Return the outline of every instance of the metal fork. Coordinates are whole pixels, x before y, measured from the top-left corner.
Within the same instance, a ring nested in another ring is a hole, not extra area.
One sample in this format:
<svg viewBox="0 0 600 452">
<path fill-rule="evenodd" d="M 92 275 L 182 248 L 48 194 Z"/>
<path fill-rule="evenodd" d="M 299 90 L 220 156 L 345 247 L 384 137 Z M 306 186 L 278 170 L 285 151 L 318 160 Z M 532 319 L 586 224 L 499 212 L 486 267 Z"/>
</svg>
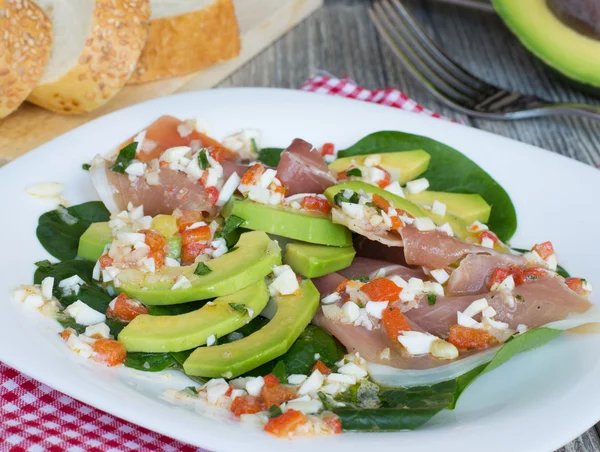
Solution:
<svg viewBox="0 0 600 452">
<path fill-rule="evenodd" d="M 434 95 L 452 108 L 470 116 L 492 119 L 511 120 L 552 115 L 574 115 L 597 119 L 600 119 L 600 106 L 574 103 L 553 103 L 534 96 L 508 91 L 490 84 L 473 75 L 455 62 L 427 35 L 398 0 L 376 0 L 368 13 L 382 37 L 396 55 L 407 67 L 412 74 Z"/>
</svg>

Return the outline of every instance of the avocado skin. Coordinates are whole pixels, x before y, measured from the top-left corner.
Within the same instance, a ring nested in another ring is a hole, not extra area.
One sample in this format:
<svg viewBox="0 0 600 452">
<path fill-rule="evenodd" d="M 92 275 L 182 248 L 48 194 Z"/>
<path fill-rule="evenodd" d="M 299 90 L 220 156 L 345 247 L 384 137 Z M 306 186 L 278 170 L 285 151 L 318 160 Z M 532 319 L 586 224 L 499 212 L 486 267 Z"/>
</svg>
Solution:
<svg viewBox="0 0 600 452">
<path fill-rule="evenodd" d="M 350 231 L 344 226 L 332 223 L 329 216 L 317 215 L 301 212 L 289 207 L 265 205 L 233 196 L 221 212 L 224 217 L 235 215 L 246 220 L 241 226 L 248 229 L 261 231 L 305 242 L 333 246 L 351 246 L 352 240 Z"/>
<path fill-rule="evenodd" d="M 234 378 L 286 353 L 312 319 L 319 307 L 320 295 L 313 283 L 309 280 L 305 280 L 300 283 L 300 293 L 284 296 L 275 296 L 272 300 L 276 306 L 277 311 L 269 323 L 265 326 L 251 335 L 231 343 L 209 347 L 201 347 L 196 349 L 183 364 L 185 374 L 195 376 L 215 378 L 219 377 Z"/>
<path fill-rule="evenodd" d="M 241 235 L 235 249 L 218 258 L 209 261 L 205 264 L 213 271 L 205 275 L 199 276 L 194 274 L 197 265 L 182 267 L 164 267 L 155 273 L 145 273 L 138 270 L 130 269 L 122 271 L 119 275 L 120 284 L 117 290 L 148 305 L 170 305 L 205 299 L 227 295 L 242 289 L 268 275 L 274 266 L 281 264 L 281 251 L 276 241 L 270 240 L 266 233 L 259 231 L 251 231 Z M 191 287 L 171 290 L 177 276 L 184 276 L 191 282 Z"/>
<path fill-rule="evenodd" d="M 269 299 L 269 293 L 264 280 L 260 280 L 234 293 L 217 298 L 211 303 L 189 313 L 171 316 L 154 316 L 146 314 L 139 315 L 122 330 L 118 337 L 119 341 L 123 343 L 129 352 L 176 352 L 191 349 L 206 344 L 207 338 L 213 334 L 217 337 L 222 337 L 236 330 L 258 315 L 265 307 Z M 241 304 L 252 310 L 252 314 L 237 311 L 231 308 L 230 304 Z"/>
<path fill-rule="evenodd" d="M 283 263 L 289 265 L 295 272 L 300 274 L 309 278 L 314 278 L 326 275 L 348 267 L 352 262 L 355 255 L 355 251 L 353 247 L 329 247 L 324 245 L 320 245 L 303 243 L 291 243 L 286 246 L 283 258 Z"/>
</svg>

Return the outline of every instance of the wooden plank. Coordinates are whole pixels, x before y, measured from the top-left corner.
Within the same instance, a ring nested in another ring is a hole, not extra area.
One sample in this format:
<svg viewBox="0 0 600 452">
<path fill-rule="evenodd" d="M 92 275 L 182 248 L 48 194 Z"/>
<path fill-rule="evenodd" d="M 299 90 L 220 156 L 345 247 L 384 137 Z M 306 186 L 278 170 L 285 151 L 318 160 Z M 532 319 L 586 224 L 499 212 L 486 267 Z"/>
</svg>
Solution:
<svg viewBox="0 0 600 452">
<path fill-rule="evenodd" d="M 157 97 L 168 95 L 181 90 L 203 89 L 212 87 L 232 73 L 323 4 L 321 0 L 235 0 L 236 10 L 240 26 L 242 42 L 242 50 L 239 57 L 195 74 L 133 86 L 127 86 L 105 106 L 89 114 L 74 116 L 61 116 L 29 104 L 24 104 L 19 110 L 0 122 L 0 158 L 10 160 L 80 125 L 105 114 L 136 103 Z"/>
</svg>

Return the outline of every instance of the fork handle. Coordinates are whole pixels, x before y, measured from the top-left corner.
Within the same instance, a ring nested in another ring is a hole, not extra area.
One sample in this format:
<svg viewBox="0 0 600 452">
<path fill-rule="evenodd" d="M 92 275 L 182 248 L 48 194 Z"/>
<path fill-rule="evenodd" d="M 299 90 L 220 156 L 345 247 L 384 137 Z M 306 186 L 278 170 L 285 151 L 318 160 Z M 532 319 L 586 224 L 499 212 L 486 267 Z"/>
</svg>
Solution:
<svg viewBox="0 0 600 452">
<path fill-rule="evenodd" d="M 569 103 L 554 103 L 552 104 L 542 104 L 533 108 L 532 110 L 538 112 L 538 115 L 548 116 L 553 115 L 564 115 L 577 116 L 600 120 L 600 106 L 596 106 L 587 104 Z"/>
</svg>

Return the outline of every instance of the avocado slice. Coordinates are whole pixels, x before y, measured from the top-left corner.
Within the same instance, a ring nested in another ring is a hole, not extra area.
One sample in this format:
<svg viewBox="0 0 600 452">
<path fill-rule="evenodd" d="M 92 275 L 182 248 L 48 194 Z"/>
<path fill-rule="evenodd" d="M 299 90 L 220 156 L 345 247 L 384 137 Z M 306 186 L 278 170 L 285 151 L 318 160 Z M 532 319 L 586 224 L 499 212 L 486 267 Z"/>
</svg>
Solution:
<svg viewBox="0 0 600 452">
<path fill-rule="evenodd" d="M 497 13 L 526 48 L 548 65 L 567 77 L 589 87 L 600 88 L 600 28 L 596 0 L 578 1 L 543 0 L 491 0 Z"/>
<path fill-rule="evenodd" d="M 377 165 L 389 172 L 392 181 L 398 181 L 403 184 L 416 178 L 427 170 L 430 160 L 430 155 L 423 150 L 415 150 L 413 151 L 394 152 L 378 154 L 362 155 L 337 159 L 330 164 L 329 168 L 337 173 L 343 172 L 354 165 L 363 166 L 366 158 L 376 156 L 380 156 L 380 163 Z"/>
<path fill-rule="evenodd" d="M 491 207 L 480 194 L 468 194 L 428 191 L 424 191 L 416 194 L 406 194 L 406 199 L 420 206 L 426 205 L 431 206 L 436 200 L 445 204 L 447 208 L 447 212 L 469 225 L 477 220 L 483 223 L 487 223 L 489 219 L 491 211 Z"/>
<path fill-rule="evenodd" d="M 289 265 L 295 272 L 310 278 L 316 278 L 346 268 L 351 265 L 356 252 L 353 247 L 331 247 L 323 245 L 310 244 L 306 243 L 291 243 L 286 246 L 283 258 L 283 262 Z"/>
<path fill-rule="evenodd" d="M 272 299 L 276 307 L 276 313 L 269 323 L 254 333 L 237 341 L 221 345 L 197 348 L 183 364 L 184 372 L 190 376 L 234 378 L 286 353 L 312 319 L 318 308 L 321 296 L 311 280 L 305 280 L 300 283 L 300 291 L 295 294 L 284 296 L 276 296 Z"/>
<path fill-rule="evenodd" d="M 88 260 L 97 261 L 103 253 L 106 245 L 112 244 L 113 239 L 112 232 L 107 222 L 98 222 L 90 225 L 80 238 L 78 249 L 78 257 Z M 176 259 L 180 258 L 181 248 L 181 236 L 177 235 L 166 239 L 171 248 L 168 257 Z"/>
<path fill-rule="evenodd" d="M 344 226 L 332 223 L 330 216 L 308 214 L 289 207 L 266 205 L 236 197 L 232 197 L 221 212 L 224 217 L 235 215 L 246 220 L 240 226 L 252 230 L 257 230 L 305 242 L 334 246 L 351 246 L 352 240 L 350 231 Z"/>
<path fill-rule="evenodd" d="M 119 285 L 118 290 L 149 305 L 168 305 L 177 304 L 227 295 L 238 291 L 263 278 L 271 272 L 273 266 L 281 264 L 281 251 L 277 242 L 270 240 L 266 233 L 259 231 L 253 231 L 242 234 L 235 248 L 221 257 L 209 261 L 204 264 L 212 271 L 201 276 L 194 274 L 197 265 L 181 267 L 165 267 L 154 273 L 146 273 L 136 269 L 123 270 L 119 275 Z M 173 283 L 180 276 L 184 276 L 191 282 L 191 287 L 172 290 Z"/>
<path fill-rule="evenodd" d="M 453 230 L 456 237 L 463 240 L 475 235 L 467 229 L 468 224 L 452 215 L 448 213 L 444 216 L 433 215 L 430 211 L 424 210 L 412 202 L 406 199 L 371 184 L 360 181 L 351 181 L 344 183 L 335 185 L 325 190 L 325 195 L 333 207 L 337 207 L 334 200 L 335 195 L 339 192 L 348 189 L 357 192 L 361 190 L 369 194 L 378 194 L 391 203 L 397 208 L 404 210 L 415 218 L 422 217 L 430 217 L 438 227 L 445 223 L 449 223 Z"/>
<path fill-rule="evenodd" d="M 206 344 L 207 338 L 212 335 L 219 337 L 226 335 L 236 330 L 258 315 L 265 307 L 269 299 L 269 293 L 264 280 L 260 280 L 234 293 L 217 298 L 211 303 L 189 313 L 171 316 L 154 316 L 146 314 L 139 315 L 120 332 L 118 338 L 130 352 L 176 352 L 190 349 Z M 245 308 L 251 309 L 250 313 Z"/>
</svg>

